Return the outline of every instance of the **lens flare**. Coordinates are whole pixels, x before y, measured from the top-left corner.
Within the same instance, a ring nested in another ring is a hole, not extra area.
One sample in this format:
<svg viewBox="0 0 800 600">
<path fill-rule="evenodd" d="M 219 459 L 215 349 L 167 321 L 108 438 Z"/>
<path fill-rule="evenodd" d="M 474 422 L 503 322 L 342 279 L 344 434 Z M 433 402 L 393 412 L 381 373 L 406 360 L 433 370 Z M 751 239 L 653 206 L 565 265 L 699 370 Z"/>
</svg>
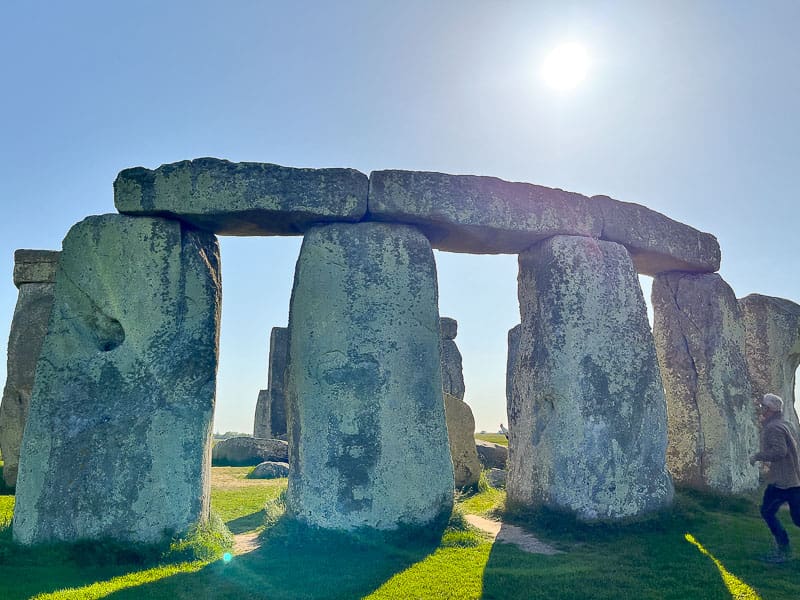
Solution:
<svg viewBox="0 0 800 600">
<path fill-rule="evenodd" d="M 229 563 L 232 559 L 233 557 L 231 553 L 227 552 L 223 554 L 222 558 L 225 563 Z"/>
</svg>

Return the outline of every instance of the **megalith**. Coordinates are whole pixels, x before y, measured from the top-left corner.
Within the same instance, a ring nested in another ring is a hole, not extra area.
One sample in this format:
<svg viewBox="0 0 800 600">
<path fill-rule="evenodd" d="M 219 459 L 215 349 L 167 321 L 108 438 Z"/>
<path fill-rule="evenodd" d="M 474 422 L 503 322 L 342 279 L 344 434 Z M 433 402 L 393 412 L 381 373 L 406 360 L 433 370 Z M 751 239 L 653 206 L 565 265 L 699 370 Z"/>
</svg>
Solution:
<svg viewBox="0 0 800 600">
<path fill-rule="evenodd" d="M 665 464 L 667 439 L 665 402 L 651 331 L 647 319 L 645 303 L 630 255 L 620 244 L 578 237 L 556 236 L 531 247 L 519 256 L 519 294 L 521 326 L 509 413 L 509 451 L 508 500 L 529 506 L 545 506 L 571 511 L 584 520 L 631 517 L 661 507 L 670 502 L 674 490 Z"/>
<path fill-rule="evenodd" d="M 470 406 L 464 401 L 465 389 L 461 354 L 455 341 L 457 334 L 457 320 L 441 316 L 440 321 L 441 342 L 442 378 L 449 443 L 455 478 L 455 485 L 460 488 L 476 484 L 480 476 L 481 467 L 476 448 L 474 435 L 475 431 L 475 422 Z"/>
<path fill-rule="evenodd" d="M 755 400 L 760 400 L 765 393 L 775 393 L 784 399 L 784 415 L 794 426 L 796 431 L 800 431 L 794 393 L 796 372 L 800 362 L 800 305 L 786 299 L 756 294 L 751 294 L 739 300 L 745 327 L 745 357 Z"/>
<path fill-rule="evenodd" d="M 289 356 L 286 387 L 290 449 L 290 470 L 287 503 L 289 514 L 309 524 L 330 529 L 351 530 L 362 527 L 389 530 L 404 526 L 423 526 L 448 517 L 453 503 L 453 469 L 449 451 L 442 389 L 436 271 L 430 242 L 414 227 L 374 223 L 322 225 L 307 231 L 297 263 L 289 316 Z"/>
<path fill-rule="evenodd" d="M 440 318 L 440 326 L 442 337 L 441 345 L 442 359 L 442 379 L 444 392 L 452 395 L 462 401 L 465 393 L 465 387 L 463 375 L 462 356 L 454 340 L 457 334 L 457 320 L 446 317 Z"/>
<path fill-rule="evenodd" d="M 510 406 L 513 387 L 513 383 L 517 361 L 518 352 L 521 328 L 521 323 L 508 330 L 507 339 L 508 350 L 507 357 L 506 380 L 506 398 L 507 406 Z"/>
<path fill-rule="evenodd" d="M 475 432 L 475 423 L 472 411 L 468 404 L 445 391 L 444 398 L 450 452 L 453 465 L 455 486 L 461 488 L 477 484 L 482 468 L 478 455 L 474 436 Z"/>
<path fill-rule="evenodd" d="M 175 220 L 104 215 L 90 217 L 72 227 L 64 241 L 56 276 L 53 310 L 37 367 L 28 420 L 22 446 L 13 529 L 14 540 L 25 544 L 105 538 L 154 543 L 170 533 L 183 534 L 195 522 L 206 520 L 209 512 L 211 431 L 215 394 L 220 303 L 219 252 L 215 236 L 194 231 Z"/>
<path fill-rule="evenodd" d="M 46 332 L 52 306 L 55 273 L 59 252 L 39 250 L 17 250 L 14 255 L 14 283 L 20 289 L 12 321 L 8 345 L 7 377 L 0 406 L 0 449 L 4 463 L 3 468 L 3 478 L 6 485 L 12 487 L 16 485 L 20 448 L 28 413 L 36 365 Z"/>
<path fill-rule="evenodd" d="M 285 380 L 288 358 L 288 347 L 289 333 L 287 327 L 273 327 L 271 331 L 269 355 L 268 362 L 269 418 L 268 422 L 269 430 L 268 437 L 276 438 L 287 434 L 285 386 Z"/>
<path fill-rule="evenodd" d="M 254 421 L 253 438 L 270 438 L 270 430 L 269 423 L 270 415 L 269 396 L 270 392 L 267 388 L 266 390 L 259 390 L 254 417 Z"/>
<path fill-rule="evenodd" d="M 654 277 L 651 296 L 654 313 L 654 336 L 667 402 L 668 430 L 667 464 L 675 483 L 698 489 L 733 494 L 755 489 L 758 485 L 758 468 L 749 464 L 749 456 L 758 450 L 758 438 L 752 394 L 745 361 L 745 331 L 740 309 L 732 289 L 718 274 L 667 272 Z"/>
</svg>

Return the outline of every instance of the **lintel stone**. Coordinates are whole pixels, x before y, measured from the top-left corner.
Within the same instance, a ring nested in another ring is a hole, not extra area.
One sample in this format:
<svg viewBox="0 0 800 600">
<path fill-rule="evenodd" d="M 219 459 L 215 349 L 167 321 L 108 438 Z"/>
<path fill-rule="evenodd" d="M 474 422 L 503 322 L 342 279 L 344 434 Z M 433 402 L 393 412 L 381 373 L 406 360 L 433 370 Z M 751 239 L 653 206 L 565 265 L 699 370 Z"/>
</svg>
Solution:
<svg viewBox="0 0 800 600">
<path fill-rule="evenodd" d="M 53 283 L 55 280 L 55 273 L 58 262 L 60 251 L 40 250 L 20 249 L 15 251 L 14 256 L 14 264 L 13 279 L 15 286 L 19 288 L 22 285 L 28 283 Z"/>
<path fill-rule="evenodd" d="M 326 169 L 292 168 L 267 163 L 233 162 L 212 158 L 200 158 L 195 160 L 166 164 L 154 170 L 139 167 L 123 170 L 114 183 L 115 205 L 119 213 L 138 216 L 163 216 L 177 218 L 200 229 L 223 235 L 300 235 L 311 225 L 328 222 L 355 222 L 361 220 L 366 211 L 368 183 L 367 176 L 353 169 L 336 168 Z"/>
</svg>

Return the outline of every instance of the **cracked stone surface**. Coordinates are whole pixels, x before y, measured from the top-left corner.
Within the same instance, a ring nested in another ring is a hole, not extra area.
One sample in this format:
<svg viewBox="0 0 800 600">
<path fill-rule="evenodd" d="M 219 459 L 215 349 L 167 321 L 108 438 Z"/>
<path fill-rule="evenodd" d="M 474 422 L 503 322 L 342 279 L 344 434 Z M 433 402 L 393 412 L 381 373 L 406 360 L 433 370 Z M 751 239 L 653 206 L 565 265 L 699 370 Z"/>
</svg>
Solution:
<svg viewBox="0 0 800 600">
<path fill-rule="evenodd" d="M 286 385 L 290 455 L 290 471 L 287 502 L 289 512 L 304 522 L 325 528 L 349 530 L 361 527 L 392 530 L 402 525 L 424 526 L 448 517 L 453 503 L 454 477 L 448 442 L 442 387 L 436 270 L 430 242 L 414 227 L 376 223 L 322 225 L 307 231 L 297 263 L 289 315 L 289 358 Z"/>
<path fill-rule="evenodd" d="M 667 400 L 669 437 L 667 464 L 676 483 L 693 488 L 731 494 L 754 490 L 758 485 L 758 468 L 749 464 L 749 456 L 758 450 L 758 435 L 753 397 L 745 361 L 745 331 L 742 314 L 732 289 L 718 274 L 696 274 L 672 272 L 659 275 L 653 281 L 651 298 L 654 312 L 654 337 Z"/>
<path fill-rule="evenodd" d="M 13 527 L 14 540 L 24 544 L 106 538 L 155 543 L 168 531 L 179 534 L 208 517 L 212 418 L 215 394 L 220 301 L 219 252 L 215 236 L 187 229 L 176 221 L 115 215 L 91 216 L 73 227 L 65 238 L 57 272 L 51 321 L 38 361 L 28 420 L 22 445 Z"/>
<path fill-rule="evenodd" d="M 661 508 L 671 501 L 674 489 L 665 464 L 667 440 L 666 405 L 644 299 L 630 255 L 620 244 L 572 236 L 554 236 L 519 255 L 519 294 L 521 321 L 516 369 L 509 408 L 509 470 L 506 490 L 510 501 L 533 507 L 543 505 L 572 512 L 584 520 L 630 517 Z"/>
<path fill-rule="evenodd" d="M 747 366 L 755 398 L 759 401 L 765 393 L 774 393 L 782 397 L 785 403 L 784 415 L 794 426 L 796 431 L 800 431 L 794 393 L 796 372 L 800 362 L 800 305 L 786 299 L 756 294 L 752 294 L 739 300 L 745 327 Z"/>
</svg>

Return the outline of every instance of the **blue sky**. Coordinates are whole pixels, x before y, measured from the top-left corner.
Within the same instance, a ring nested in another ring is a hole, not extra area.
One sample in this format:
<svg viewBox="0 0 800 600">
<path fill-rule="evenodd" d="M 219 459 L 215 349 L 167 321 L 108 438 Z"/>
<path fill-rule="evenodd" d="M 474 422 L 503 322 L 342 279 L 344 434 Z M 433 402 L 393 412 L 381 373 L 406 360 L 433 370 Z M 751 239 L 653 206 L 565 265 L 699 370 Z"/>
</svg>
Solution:
<svg viewBox="0 0 800 600">
<path fill-rule="evenodd" d="M 351 167 L 366 172 L 391 168 L 491 175 L 640 203 L 717 236 L 722 248 L 722 274 L 740 297 L 756 292 L 800 301 L 797 259 L 797 175 L 800 171 L 800 42 L 797 37 L 800 3 L 791 1 L 643 2 L 346 2 L 76 2 L 13 2 L 0 8 L 0 307 L 3 348 L 17 295 L 11 277 L 15 248 L 57 248 L 71 225 L 88 215 L 114 212 L 112 183 L 119 170 L 205 156 L 311 167 Z M 224 296 L 216 430 L 250 431 L 257 390 L 265 387 L 269 329 L 286 324 L 291 280 L 300 238 L 222 238 Z M 459 319 L 458 343 L 464 357 L 467 402 L 474 408 L 478 429 L 494 430 L 505 417 L 504 385 L 507 330 L 517 322 L 516 257 L 438 254 L 441 314 Z M 556 92 L 542 83 L 538 70 L 547 52 L 564 40 L 582 43 L 593 58 L 586 80 L 572 92 Z"/>
</svg>

